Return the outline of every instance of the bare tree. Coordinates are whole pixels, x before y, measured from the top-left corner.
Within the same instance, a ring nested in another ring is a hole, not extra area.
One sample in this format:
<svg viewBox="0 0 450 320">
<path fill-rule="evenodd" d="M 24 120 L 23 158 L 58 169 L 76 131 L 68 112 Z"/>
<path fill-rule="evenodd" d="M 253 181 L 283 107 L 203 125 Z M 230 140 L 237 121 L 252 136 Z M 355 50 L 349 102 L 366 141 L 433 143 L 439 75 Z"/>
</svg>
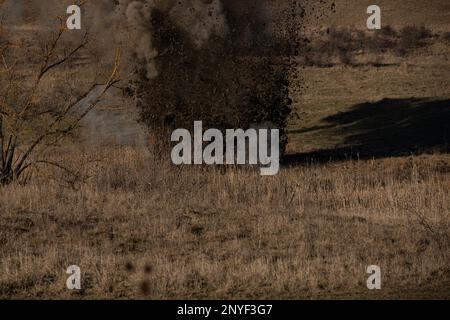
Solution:
<svg viewBox="0 0 450 320">
<path fill-rule="evenodd" d="M 24 43 L 10 43 L 7 38 L 0 36 L 0 185 L 8 184 L 21 178 L 27 170 L 40 164 L 54 165 L 62 168 L 63 164 L 54 163 L 45 158 L 44 151 L 55 145 L 62 139 L 69 136 L 80 126 L 80 122 L 98 105 L 108 91 L 119 82 L 119 66 L 120 54 L 118 50 L 111 71 L 105 72 L 98 71 L 93 80 L 89 80 L 79 86 L 54 78 L 57 71 L 62 74 L 70 71 L 73 61 L 83 53 L 87 52 L 87 47 L 89 40 L 87 33 L 75 41 L 66 41 L 63 36 L 70 37 L 62 20 L 58 30 L 37 47 L 32 49 Z"/>
</svg>

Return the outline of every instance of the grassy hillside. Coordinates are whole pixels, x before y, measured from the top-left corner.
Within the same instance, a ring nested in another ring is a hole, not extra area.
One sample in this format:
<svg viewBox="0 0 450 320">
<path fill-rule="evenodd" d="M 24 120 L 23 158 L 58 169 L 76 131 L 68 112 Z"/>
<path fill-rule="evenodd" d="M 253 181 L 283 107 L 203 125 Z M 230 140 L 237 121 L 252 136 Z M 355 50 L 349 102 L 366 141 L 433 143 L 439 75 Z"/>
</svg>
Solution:
<svg viewBox="0 0 450 320">
<path fill-rule="evenodd" d="M 293 120 L 290 138 L 290 152 L 306 152 L 337 147 L 365 145 L 379 148 L 383 145 L 374 145 L 373 139 L 383 139 L 386 147 L 408 152 L 409 147 L 411 152 L 429 149 L 448 143 L 449 131 L 448 124 L 450 120 L 450 64 L 438 64 L 429 66 L 394 66 L 382 68 L 355 68 L 342 66 L 330 68 L 306 68 L 303 72 L 308 87 L 298 101 L 297 110 L 299 117 Z"/>
</svg>

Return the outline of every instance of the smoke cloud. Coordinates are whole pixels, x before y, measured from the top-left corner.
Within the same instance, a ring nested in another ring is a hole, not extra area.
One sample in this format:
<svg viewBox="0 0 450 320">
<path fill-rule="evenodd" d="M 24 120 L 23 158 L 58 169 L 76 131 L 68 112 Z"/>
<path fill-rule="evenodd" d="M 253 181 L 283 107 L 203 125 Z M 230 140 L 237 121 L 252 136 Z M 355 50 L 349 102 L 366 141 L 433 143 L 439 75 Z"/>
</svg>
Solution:
<svg viewBox="0 0 450 320">
<path fill-rule="evenodd" d="M 147 76 L 149 79 L 154 78 L 158 75 L 158 70 L 154 62 L 156 58 L 160 53 L 153 43 L 153 35 L 152 14 L 156 11 L 160 11 L 167 14 L 177 26 L 188 34 L 192 43 L 199 48 L 213 35 L 222 36 L 227 33 L 226 20 L 220 0 L 214 0 L 210 1 L 198 0 L 177 1 L 173 0 L 148 0 L 146 1 L 132 1 L 126 5 L 125 14 L 127 23 L 127 27 L 133 43 L 132 48 L 134 48 L 137 58 L 146 64 Z"/>
<path fill-rule="evenodd" d="M 111 7 L 111 0 L 101 0 L 95 4 L 91 4 L 93 12 L 97 13 L 96 21 L 106 21 L 113 26 L 120 26 L 122 33 L 122 41 L 128 43 L 128 47 L 140 62 L 146 65 L 146 75 L 149 80 L 157 77 L 160 71 L 157 67 L 155 61 L 163 53 L 155 42 L 155 36 L 158 32 L 159 25 L 154 21 L 155 15 L 161 15 L 168 19 L 178 28 L 183 31 L 194 48 L 200 49 L 213 37 L 226 38 L 230 32 L 238 33 L 247 31 L 240 28 L 231 28 L 230 20 L 236 20 L 231 23 L 237 27 L 236 21 L 240 20 L 239 16 L 247 12 L 262 16 L 262 10 L 256 8 L 264 1 L 221 0 L 186 0 L 182 1 L 172 0 L 120 0 L 116 5 Z M 99 32 L 108 29 L 98 25 L 95 29 Z"/>
</svg>

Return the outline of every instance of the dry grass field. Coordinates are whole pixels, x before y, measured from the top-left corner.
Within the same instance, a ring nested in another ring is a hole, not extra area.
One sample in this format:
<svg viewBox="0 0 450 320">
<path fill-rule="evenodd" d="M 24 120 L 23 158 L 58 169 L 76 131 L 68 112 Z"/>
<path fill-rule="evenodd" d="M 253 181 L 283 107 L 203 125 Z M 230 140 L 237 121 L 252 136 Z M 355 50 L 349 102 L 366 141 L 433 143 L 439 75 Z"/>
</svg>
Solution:
<svg viewBox="0 0 450 320">
<path fill-rule="evenodd" d="M 261 179 L 258 172 L 232 169 L 225 171 L 208 168 L 190 168 L 178 169 L 151 161 L 147 153 L 133 149 L 99 150 L 95 158 L 108 161 L 87 163 L 84 154 L 68 150 L 64 155 L 73 167 L 80 167 L 80 182 L 62 185 L 65 178 L 54 172 L 55 180 L 47 180 L 44 175 L 27 186 L 11 186 L 0 189 L 0 232 L 1 254 L 0 297 L 8 298 L 299 298 L 450 298 L 450 272 L 449 267 L 450 157 L 437 155 L 368 161 L 350 161 L 340 164 L 313 165 L 286 168 L 279 176 Z M 65 288 L 65 268 L 73 264 L 80 265 L 83 273 L 83 290 L 73 294 Z M 374 264 L 381 266 L 383 273 L 383 290 L 376 292 L 367 291 L 365 267 Z"/>
<path fill-rule="evenodd" d="M 144 145 L 149 141 L 134 120 L 137 116 L 124 100 L 116 100 L 114 95 L 108 96 L 102 107 L 87 118 L 79 139 L 53 150 L 49 160 L 65 164 L 75 175 L 53 166 L 40 166 L 27 184 L 14 183 L 0 188 L 0 299 L 238 299 L 450 299 L 450 160 L 448 139 L 450 130 L 450 40 L 444 37 L 449 30 L 449 1 L 380 1 L 387 23 L 395 28 L 424 24 L 434 33 L 430 43 L 400 57 L 390 52 L 377 56 L 357 51 L 354 64 L 310 65 L 301 68 L 305 86 L 300 97 L 294 97 L 296 114 L 290 122 L 288 155 L 279 174 L 273 177 L 261 177 L 258 170 L 250 168 L 173 167 Z M 336 13 L 310 23 L 312 31 L 329 26 L 364 28 L 366 1 L 335 0 Z M 81 266 L 83 290 L 71 291 L 66 288 L 66 268 L 71 265 Z M 382 290 L 368 291 L 366 267 L 377 264 L 382 269 Z M 46 90 L 53 93 L 55 83 L 63 83 L 69 76 L 55 72 L 49 79 Z M 23 28 L 13 34 L 15 38 L 29 38 L 34 29 Z M 69 72 L 88 70 L 85 77 L 96 71 L 81 63 Z M 86 84 L 86 79 L 72 77 L 74 86 Z M 20 70 L 26 79 L 28 70 Z"/>
</svg>

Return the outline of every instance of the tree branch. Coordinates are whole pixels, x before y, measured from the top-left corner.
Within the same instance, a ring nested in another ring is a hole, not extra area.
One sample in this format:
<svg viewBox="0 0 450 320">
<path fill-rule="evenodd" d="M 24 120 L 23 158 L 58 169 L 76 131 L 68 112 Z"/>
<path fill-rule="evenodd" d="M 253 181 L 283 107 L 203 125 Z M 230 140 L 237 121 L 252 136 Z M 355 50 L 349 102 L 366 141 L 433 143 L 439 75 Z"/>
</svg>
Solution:
<svg viewBox="0 0 450 320">
<path fill-rule="evenodd" d="M 63 64 L 73 57 L 76 53 L 87 45 L 88 41 L 88 33 L 86 32 L 83 37 L 81 43 L 67 54 L 66 54 L 60 59 L 53 63 L 49 63 L 49 62 L 55 51 L 61 38 L 65 31 L 65 29 L 62 22 L 60 28 L 55 38 L 52 43 L 48 46 L 46 46 L 45 53 L 44 61 L 39 72 L 37 76 L 29 97 L 27 101 L 22 109 L 18 115 L 18 119 L 23 119 L 23 118 L 31 107 L 32 105 L 33 98 L 38 88 L 43 77 L 49 72 L 53 69 Z"/>
<path fill-rule="evenodd" d="M 50 64 L 45 64 L 42 68 L 38 76 L 39 81 L 46 73 L 47 73 L 52 69 L 66 62 L 67 61 L 80 50 L 86 46 L 88 42 L 88 36 L 86 32 L 83 38 L 83 40 L 79 45 L 70 52 L 62 57 L 62 58 L 55 62 Z"/>
<path fill-rule="evenodd" d="M 58 117 L 49 127 L 49 129 L 36 139 L 23 154 L 20 159 L 14 171 L 18 173 L 23 172 L 22 168 L 28 158 L 39 144 L 43 143 L 43 140 L 50 136 L 59 136 L 57 137 L 65 136 L 77 128 L 82 119 L 84 119 L 89 112 L 100 102 L 106 93 L 113 86 L 120 81 L 118 77 L 120 76 L 118 71 L 120 58 L 120 52 L 117 52 L 114 67 L 112 72 L 107 81 L 104 85 L 103 89 L 93 102 L 91 102 L 87 108 L 76 118 L 72 124 L 63 129 L 52 129 L 62 121 L 69 110 L 74 106 L 79 104 L 83 99 L 79 100 L 72 104 L 67 108 L 67 112 Z M 87 97 L 91 93 L 93 89 L 89 89 L 91 90 L 81 96 Z M 94 88 L 98 85 L 94 85 L 90 88 Z"/>
<path fill-rule="evenodd" d="M 4 147 L 4 143 L 3 126 L 3 119 L 0 115 L 0 162 L 1 164 L 0 171 L 2 171 L 4 167 L 5 162 Z"/>
</svg>

